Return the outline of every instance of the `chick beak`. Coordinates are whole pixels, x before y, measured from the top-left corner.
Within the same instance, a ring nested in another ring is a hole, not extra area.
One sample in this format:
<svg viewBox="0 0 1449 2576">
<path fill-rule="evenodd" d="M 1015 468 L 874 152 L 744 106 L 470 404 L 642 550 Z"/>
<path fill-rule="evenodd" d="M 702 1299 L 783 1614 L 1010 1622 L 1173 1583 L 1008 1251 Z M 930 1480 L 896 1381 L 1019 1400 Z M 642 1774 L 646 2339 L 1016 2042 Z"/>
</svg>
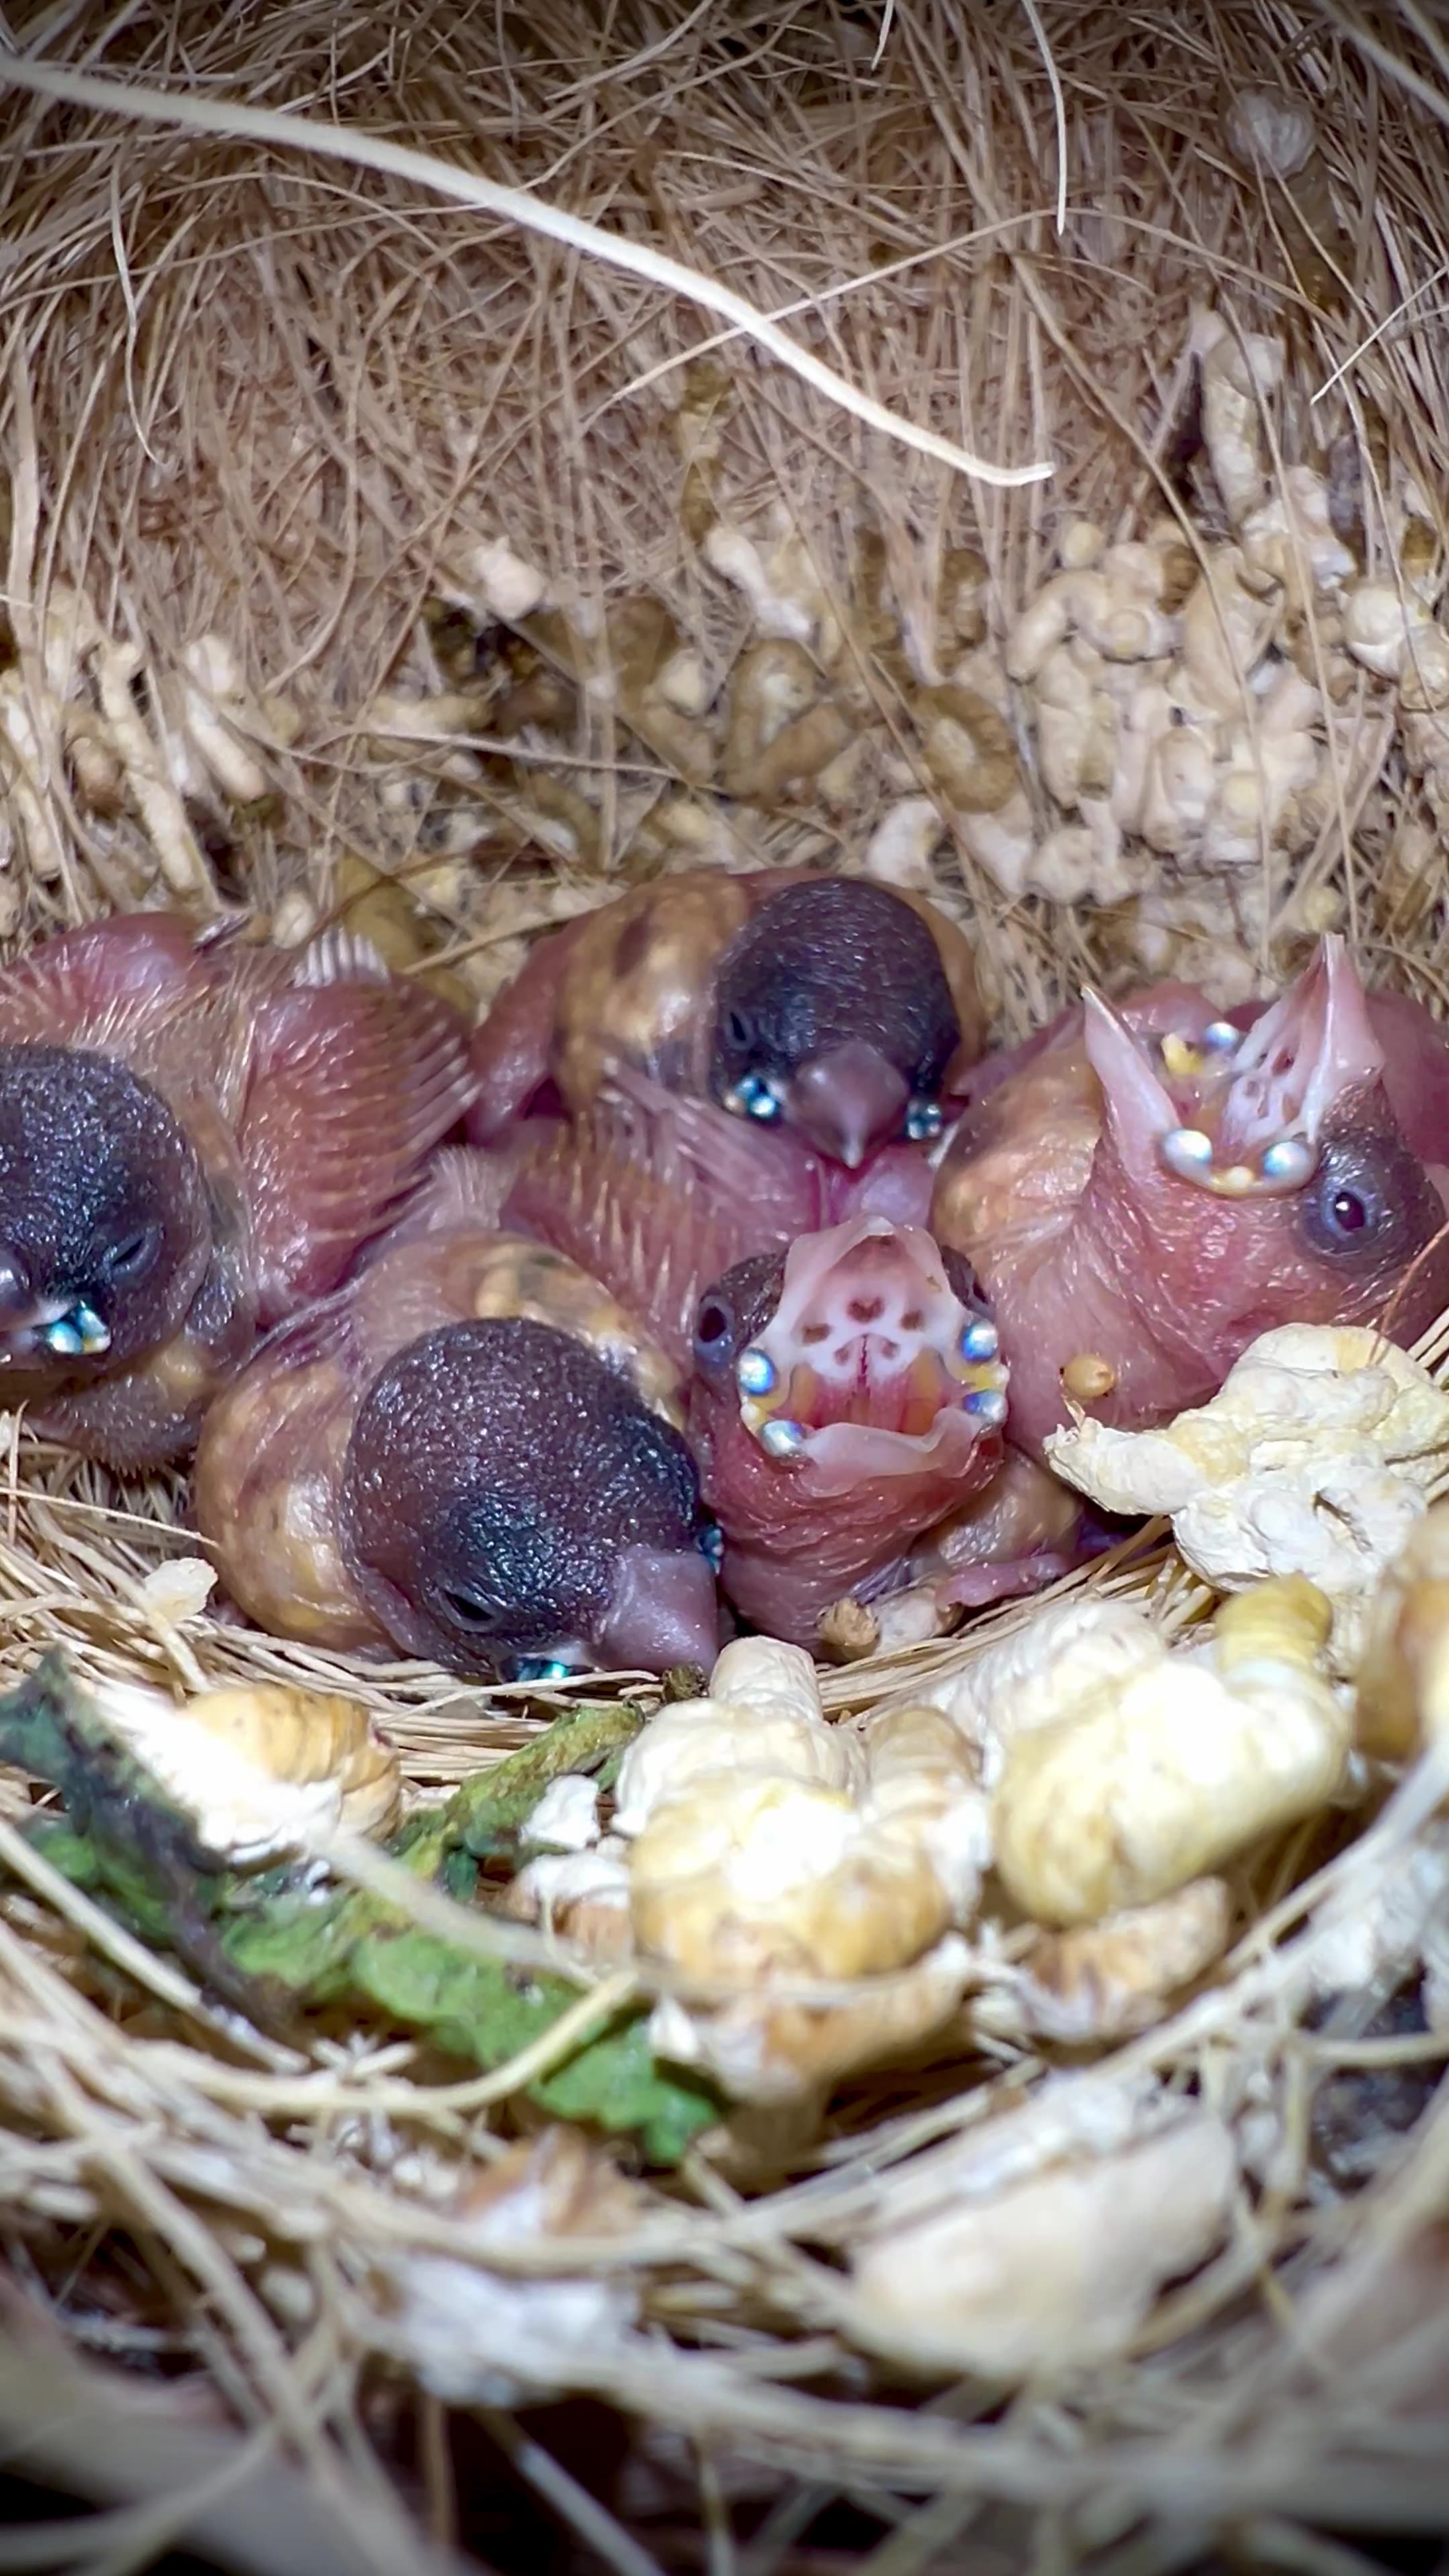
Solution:
<svg viewBox="0 0 1449 2576">
<path fill-rule="evenodd" d="M 702 1554 L 692 1551 L 671 1552 L 634 1545 L 623 1551 L 608 1614 L 595 1644 L 604 1669 L 666 1672 L 676 1665 L 691 1664 L 711 1669 L 719 1647 L 719 1614 L 714 1575 Z"/>
<path fill-rule="evenodd" d="M 894 1133 L 910 1096 L 907 1081 L 875 1046 L 854 1039 L 830 1049 L 801 1068 L 786 1087 L 784 1102 L 787 1115 L 817 1149 L 852 1170 L 859 1167 L 873 1147 Z"/>
<path fill-rule="evenodd" d="M 1106 1120 L 1124 1168 L 1136 1179 L 1150 1179 L 1155 1185 L 1161 1178 L 1160 1141 L 1180 1125 L 1180 1114 L 1147 1053 L 1118 1014 L 1090 987 L 1084 991 L 1084 1039 L 1089 1063 L 1101 1086 Z"/>
</svg>

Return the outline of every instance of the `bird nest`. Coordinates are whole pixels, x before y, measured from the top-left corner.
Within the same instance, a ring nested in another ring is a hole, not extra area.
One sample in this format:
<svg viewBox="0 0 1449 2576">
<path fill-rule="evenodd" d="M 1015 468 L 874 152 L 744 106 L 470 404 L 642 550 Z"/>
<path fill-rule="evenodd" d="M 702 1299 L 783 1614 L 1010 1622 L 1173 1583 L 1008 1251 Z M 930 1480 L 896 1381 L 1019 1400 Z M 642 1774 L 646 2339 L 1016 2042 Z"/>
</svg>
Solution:
<svg viewBox="0 0 1449 2576">
<path fill-rule="evenodd" d="M 1241 0 L 1140 12 L 919 1 L 754 8 L 208 11 L 23 12 L 4 39 L 0 416 L 6 941 L 137 903 L 252 916 L 288 943 L 339 917 L 476 1009 L 548 927 L 671 867 L 827 864 L 929 894 L 972 933 L 1002 1039 L 1023 1034 L 1084 982 L 1194 975 L 1234 999 L 1267 988 L 1338 927 L 1373 980 L 1449 1003 L 1439 674 L 1449 60 L 1425 13 Z M 324 1845 L 333 1885 L 367 1916 L 347 1976 L 233 1975 L 155 1834 L 133 1775 L 97 1777 L 83 1689 L 284 1685 L 340 1697 L 395 1748 L 415 1833 L 497 1777 L 494 1822 L 546 1780 L 560 1712 L 615 1747 L 634 1722 L 625 1684 L 492 1689 L 320 1655 L 213 1616 L 180 1478 L 125 1487 L 12 1427 L 0 1545 L 0 1673 L 16 1684 L 55 1646 L 68 1671 L 12 1722 L 0 1828 L 0 2149 L 7 2255 L 0 2417 L 26 2475 L 109 2510 L 74 2538 L 75 2564 L 141 2567 L 178 2539 L 241 2568 L 424 2570 L 486 2562 L 801 2576 L 846 2552 L 882 2576 L 1053 2564 L 1138 2576 L 1213 2560 L 1339 2572 L 1376 2564 L 1374 2534 L 1445 2530 L 1442 2031 L 1418 1999 L 1444 1883 L 1432 1773 L 1257 1840 L 1225 1866 L 1220 1956 L 1144 2006 L 1070 2028 L 976 2014 L 797 2103 L 684 2119 L 667 2085 L 635 2114 L 569 2074 L 653 1999 L 643 1967 L 597 1968 L 340 1829 Z M 821 1669 L 825 1713 L 849 1725 L 949 1685 L 1044 1614 L 1027 1604 L 947 1638 Z M 1213 1605 L 1159 1522 L 1067 1589 L 1141 1606 L 1167 1637 Z M 940 2201 L 970 2215 L 977 2344 L 945 2339 L 916 2231 Z M 1143 675 L 1188 650 L 1194 596 L 1199 719 L 1164 716 Z M 890 2331 L 864 2312 L 855 2249 L 885 2242 Z"/>
</svg>

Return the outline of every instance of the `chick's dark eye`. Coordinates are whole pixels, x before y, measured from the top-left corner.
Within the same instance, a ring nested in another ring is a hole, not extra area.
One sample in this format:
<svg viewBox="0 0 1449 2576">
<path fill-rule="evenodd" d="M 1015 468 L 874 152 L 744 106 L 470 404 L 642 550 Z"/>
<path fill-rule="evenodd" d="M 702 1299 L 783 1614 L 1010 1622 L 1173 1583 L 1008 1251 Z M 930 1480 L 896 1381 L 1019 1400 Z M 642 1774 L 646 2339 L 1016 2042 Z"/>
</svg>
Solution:
<svg viewBox="0 0 1449 2576">
<path fill-rule="evenodd" d="M 1351 1178 L 1326 1170 L 1309 1192 L 1304 1211 L 1305 1227 L 1310 1240 L 1319 1252 L 1350 1254 L 1370 1249 L 1390 1215 L 1381 1194 L 1358 1175 Z"/>
<path fill-rule="evenodd" d="M 1371 1255 L 1382 1258 L 1393 1252 L 1398 1235 L 1412 1231 L 1413 1173 L 1398 1171 L 1394 1158 L 1369 1141 L 1350 1138 L 1330 1140 L 1318 1170 L 1303 1192 L 1300 1222 L 1309 1243 L 1319 1255 L 1352 1259 Z"/>
<path fill-rule="evenodd" d="M 728 1044 L 734 1049 L 741 1052 L 748 1051 L 753 1041 L 755 1032 L 753 1023 L 749 1016 L 738 1008 L 730 1008 L 725 1015 L 724 1032 Z"/>
<path fill-rule="evenodd" d="M 103 1249 L 99 1257 L 99 1269 L 106 1280 L 119 1282 L 137 1278 L 149 1268 L 158 1247 L 159 1237 L 154 1226 L 135 1230 L 117 1238 Z"/>
<path fill-rule="evenodd" d="M 445 1588 L 441 1597 L 447 1611 L 474 1634 L 485 1635 L 496 1633 L 505 1626 L 509 1615 L 505 1605 L 484 1595 Z"/>
<path fill-rule="evenodd" d="M 697 1314 L 695 1332 L 695 1350 L 700 1359 L 707 1362 L 727 1361 L 733 1353 L 736 1329 L 733 1310 L 724 1298 L 711 1293 L 702 1300 Z"/>
</svg>

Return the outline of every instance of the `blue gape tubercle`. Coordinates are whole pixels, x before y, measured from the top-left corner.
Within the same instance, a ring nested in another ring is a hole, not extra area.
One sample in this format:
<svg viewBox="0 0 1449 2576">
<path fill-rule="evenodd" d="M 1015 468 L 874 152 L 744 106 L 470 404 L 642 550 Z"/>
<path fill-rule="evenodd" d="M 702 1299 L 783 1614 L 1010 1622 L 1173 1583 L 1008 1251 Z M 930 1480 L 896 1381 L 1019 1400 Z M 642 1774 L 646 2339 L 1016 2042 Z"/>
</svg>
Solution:
<svg viewBox="0 0 1449 2576">
<path fill-rule="evenodd" d="M 99 1355 L 110 1349 L 111 1333 L 93 1307 L 83 1300 L 78 1301 L 43 1329 L 40 1337 L 51 1353 L 58 1358 Z"/>
</svg>

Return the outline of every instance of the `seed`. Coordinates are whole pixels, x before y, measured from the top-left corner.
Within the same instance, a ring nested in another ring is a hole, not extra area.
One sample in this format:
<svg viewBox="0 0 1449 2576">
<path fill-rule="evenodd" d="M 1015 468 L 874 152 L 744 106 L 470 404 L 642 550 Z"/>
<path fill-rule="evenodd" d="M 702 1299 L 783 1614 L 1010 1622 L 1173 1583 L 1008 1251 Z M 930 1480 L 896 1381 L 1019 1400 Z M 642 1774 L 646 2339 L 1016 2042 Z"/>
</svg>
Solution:
<svg viewBox="0 0 1449 2576">
<path fill-rule="evenodd" d="M 1070 1359 L 1062 1370 L 1061 1381 L 1065 1394 L 1076 1402 L 1085 1404 L 1100 1400 L 1112 1392 L 1117 1384 L 1117 1373 L 1109 1361 L 1099 1353 L 1079 1352 Z"/>
</svg>

